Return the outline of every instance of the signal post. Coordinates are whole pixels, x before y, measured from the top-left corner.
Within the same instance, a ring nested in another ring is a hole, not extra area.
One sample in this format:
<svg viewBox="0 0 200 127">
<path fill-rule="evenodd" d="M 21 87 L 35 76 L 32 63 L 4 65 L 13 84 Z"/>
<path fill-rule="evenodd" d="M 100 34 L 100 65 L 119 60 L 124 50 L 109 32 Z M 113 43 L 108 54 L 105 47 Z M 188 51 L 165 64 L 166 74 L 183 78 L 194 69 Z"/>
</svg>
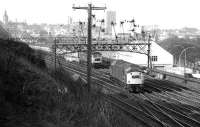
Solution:
<svg viewBox="0 0 200 127">
<path fill-rule="evenodd" d="M 92 10 L 104 10 L 107 8 L 105 7 L 96 7 L 91 5 L 93 4 L 88 4 L 88 7 L 79 7 L 81 6 L 77 7 L 74 6 L 71 8 L 76 9 L 83 9 L 88 11 L 88 30 L 87 45 L 87 77 L 88 91 L 90 91 L 91 87 L 91 67 L 92 69 L 91 59 L 92 47 L 91 49 L 92 41 Z"/>
</svg>

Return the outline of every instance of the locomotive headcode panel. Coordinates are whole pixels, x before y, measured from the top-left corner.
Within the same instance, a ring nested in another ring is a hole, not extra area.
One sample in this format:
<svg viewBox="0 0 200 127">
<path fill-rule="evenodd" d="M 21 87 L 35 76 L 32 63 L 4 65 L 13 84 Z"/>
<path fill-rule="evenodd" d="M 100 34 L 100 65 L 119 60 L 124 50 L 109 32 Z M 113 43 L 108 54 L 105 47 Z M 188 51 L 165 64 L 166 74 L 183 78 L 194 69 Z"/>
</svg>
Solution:
<svg viewBox="0 0 200 127">
<path fill-rule="evenodd" d="M 102 54 L 98 52 L 93 52 L 92 55 L 92 63 L 102 63 Z"/>
<path fill-rule="evenodd" d="M 128 73 L 127 74 L 127 82 L 125 83 L 130 84 L 138 84 L 139 85 L 144 83 L 144 77 L 142 73 L 137 71 L 133 71 Z"/>
</svg>

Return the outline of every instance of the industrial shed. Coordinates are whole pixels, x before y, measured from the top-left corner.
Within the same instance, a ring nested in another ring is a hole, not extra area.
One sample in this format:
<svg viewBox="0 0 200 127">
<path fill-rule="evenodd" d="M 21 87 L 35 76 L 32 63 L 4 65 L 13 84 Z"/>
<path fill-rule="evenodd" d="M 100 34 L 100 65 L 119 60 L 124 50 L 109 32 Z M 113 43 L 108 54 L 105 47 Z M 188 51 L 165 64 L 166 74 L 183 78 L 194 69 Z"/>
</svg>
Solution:
<svg viewBox="0 0 200 127">
<path fill-rule="evenodd" d="M 163 69 L 165 67 L 172 67 L 173 65 L 173 55 L 171 54 L 163 48 L 156 43 L 152 41 L 151 44 L 151 54 L 152 66 L 155 68 Z M 115 52 L 106 51 L 101 54 L 105 57 L 113 59 L 119 59 L 132 63 L 144 66 L 147 66 L 147 55 L 137 53 L 129 52 L 123 52 L 121 51 Z M 147 49 L 148 48 L 144 49 L 147 50 Z"/>
</svg>

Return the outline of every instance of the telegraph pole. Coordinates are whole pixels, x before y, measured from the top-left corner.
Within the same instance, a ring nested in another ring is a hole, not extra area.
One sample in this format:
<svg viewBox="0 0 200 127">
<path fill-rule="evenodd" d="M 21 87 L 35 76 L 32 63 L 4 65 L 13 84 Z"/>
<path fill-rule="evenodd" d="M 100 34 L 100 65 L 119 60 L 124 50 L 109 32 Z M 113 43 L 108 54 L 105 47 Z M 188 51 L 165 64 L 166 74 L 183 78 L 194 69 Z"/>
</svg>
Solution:
<svg viewBox="0 0 200 127">
<path fill-rule="evenodd" d="M 92 10 L 104 10 L 107 8 L 105 7 L 95 7 L 91 5 L 93 4 L 88 4 L 88 7 L 79 7 L 81 6 L 77 7 L 71 7 L 74 9 L 83 9 L 88 11 L 88 31 L 87 46 L 87 77 L 88 91 L 90 91 L 91 87 L 91 69 L 92 65 L 91 63 L 91 59 L 92 47 L 91 49 L 92 41 Z"/>
<path fill-rule="evenodd" d="M 151 65 L 150 59 L 151 61 L 150 52 L 150 48 L 151 42 L 150 44 L 151 38 L 150 34 L 149 36 L 148 41 L 148 47 L 147 51 L 148 59 L 148 68 L 151 68 L 150 64 Z"/>
<path fill-rule="evenodd" d="M 55 77 L 56 79 L 56 62 L 57 64 L 56 59 L 57 61 L 56 56 L 57 58 L 56 54 L 57 56 L 56 51 L 57 46 L 56 48 L 57 45 L 56 44 L 57 42 L 55 41 L 57 41 L 55 37 L 54 44 L 54 67 Z"/>
</svg>

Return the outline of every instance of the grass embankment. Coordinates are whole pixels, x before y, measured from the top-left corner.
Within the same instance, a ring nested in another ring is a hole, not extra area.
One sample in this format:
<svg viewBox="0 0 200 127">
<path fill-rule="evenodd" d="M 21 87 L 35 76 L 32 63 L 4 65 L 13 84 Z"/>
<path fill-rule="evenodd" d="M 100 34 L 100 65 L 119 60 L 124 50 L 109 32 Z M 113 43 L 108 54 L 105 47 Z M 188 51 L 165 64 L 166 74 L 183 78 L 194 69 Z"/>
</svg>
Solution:
<svg viewBox="0 0 200 127">
<path fill-rule="evenodd" d="M 122 127 L 130 126 L 134 125 L 127 125 L 129 123 L 124 114 L 110 104 L 105 102 L 100 92 L 96 91 L 88 93 L 83 84 L 80 80 L 75 81 L 70 78 L 72 76 L 60 68 L 55 71 L 53 70 L 49 71 L 46 66 L 44 59 L 44 52 L 31 49 L 28 45 L 19 42 L 0 40 L 0 126 L 3 127 L 111 127 L 109 126 L 117 127 L 124 126 Z M 56 72 L 56 76 L 54 75 Z"/>
</svg>

